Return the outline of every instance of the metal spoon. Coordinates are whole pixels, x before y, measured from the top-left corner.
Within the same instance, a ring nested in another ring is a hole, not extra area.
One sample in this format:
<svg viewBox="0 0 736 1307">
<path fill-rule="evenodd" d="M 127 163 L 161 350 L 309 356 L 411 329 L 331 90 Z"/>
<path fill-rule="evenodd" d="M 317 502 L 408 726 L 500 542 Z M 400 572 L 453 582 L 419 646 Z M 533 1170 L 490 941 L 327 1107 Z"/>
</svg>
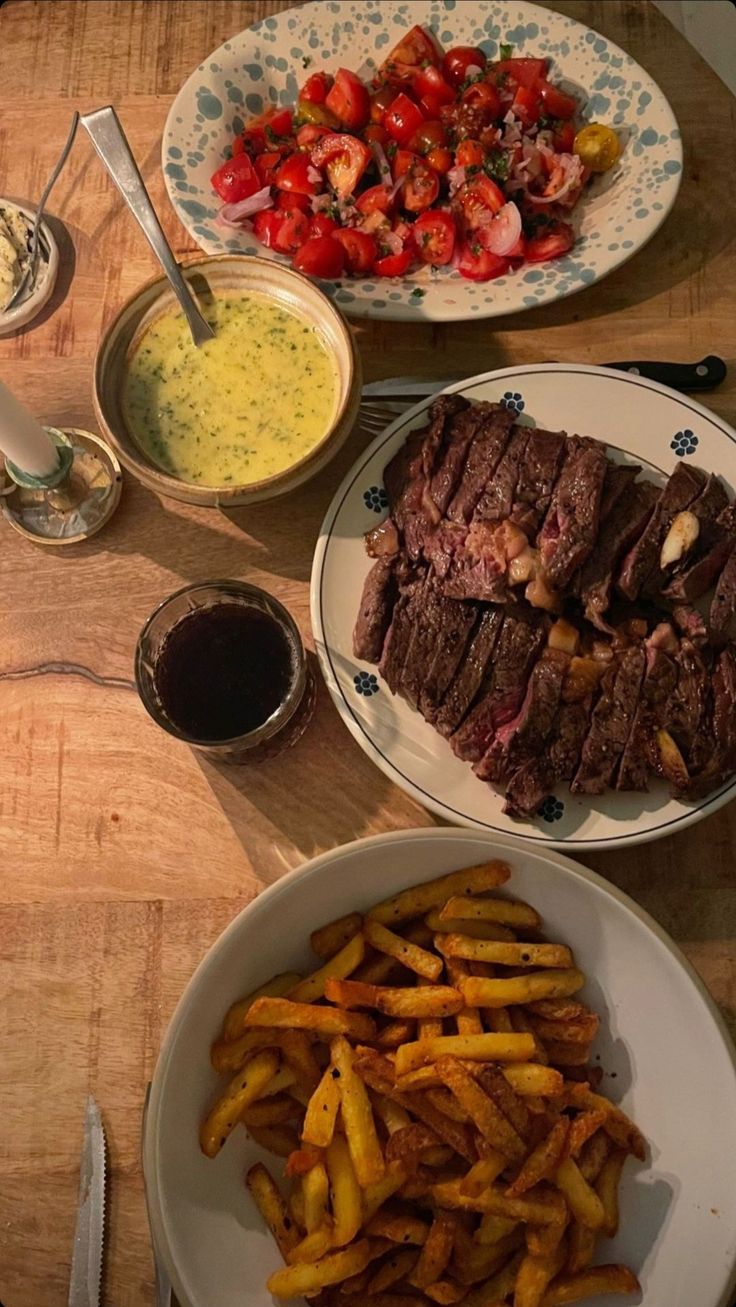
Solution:
<svg viewBox="0 0 736 1307">
<path fill-rule="evenodd" d="M 194 343 L 197 347 L 214 337 L 215 332 L 202 314 L 171 250 L 152 205 L 124 132 L 114 109 L 108 106 L 83 116 L 81 120 L 91 139 L 95 149 L 141 228 L 164 271 L 177 297 L 189 324 Z"/>
<path fill-rule="evenodd" d="M 79 114 L 75 111 L 73 115 L 70 129 L 66 143 L 38 203 L 31 237 L 30 260 L 21 280 L 8 303 L 4 307 L 4 313 L 12 308 L 22 299 L 29 284 L 35 283 L 38 263 L 41 234 L 40 230 L 44 209 L 51 191 L 66 161 L 74 141 L 79 120 Z"/>
</svg>

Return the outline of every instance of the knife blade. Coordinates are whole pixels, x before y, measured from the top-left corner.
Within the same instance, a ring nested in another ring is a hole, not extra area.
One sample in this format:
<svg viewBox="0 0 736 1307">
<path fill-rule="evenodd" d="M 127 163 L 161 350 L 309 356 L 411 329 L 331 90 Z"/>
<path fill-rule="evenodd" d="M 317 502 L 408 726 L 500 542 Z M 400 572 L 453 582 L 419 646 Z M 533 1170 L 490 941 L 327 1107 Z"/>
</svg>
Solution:
<svg viewBox="0 0 736 1307">
<path fill-rule="evenodd" d="M 632 361 L 612 362 L 601 365 L 607 368 L 628 372 L 658 382 L 683 393 L 713 389 L 722 383 L 727 373 L 726 363 L 719 356 L 710 355 L 696 363 L 672 363 L 664 361 Z M 363 386 L 362 395 L 364 399 L 400 399 L 408 401 L 430 395 L 464 379 L 460 375 L 437 380 L 408 377 L 395 377 L 369 383 Z"/>
<path fill-rule="evenodd" d="M 92 1096 L 87 1099 L 80 1170 L 80 1180 L 77 1219 L 73 1249 L 68 1302 L 68 1307 L 99 1307 L 104 1236 L 106 1156 L 105 1136 L 99 1109 Z"/>
</svg>

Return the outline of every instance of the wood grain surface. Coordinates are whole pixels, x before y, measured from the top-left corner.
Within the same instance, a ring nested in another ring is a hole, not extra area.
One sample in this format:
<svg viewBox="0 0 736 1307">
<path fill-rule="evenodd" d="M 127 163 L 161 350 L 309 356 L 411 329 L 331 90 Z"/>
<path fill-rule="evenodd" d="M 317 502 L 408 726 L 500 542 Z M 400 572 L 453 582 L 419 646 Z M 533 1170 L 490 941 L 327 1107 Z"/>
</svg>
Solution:
<svg viewBox="0 0 736 1307">
<path fill-rule="evenodd" d="M 158 730 L 148 719 L 132 687 L 132 658 L 139 627 L 156 602 L 183 583 L 224 575 L 254 581 L 278 595 L 296 616 L 309 646 L 308 581 L 317 529 L 334 489 L 366 439 L 358 433 L 316 482 L 280 503 L 220 514 L 158 499 L 127 477 L 121 507 L 108 529 L 89 544 L 60 554 L 35 548 L 2 525 L 0 553 L 0 1298 L 5 1307 L 60 1307 L 66 1301 L 85 1095 L 96 1094 L 109 1132 L 112 1177 L 104 1302 L 122 1307 L 152 1303 L 152 1271 L 139 1164 L 140 1107 L 165 1024 L 192 970 L 225 924 L 263 886 L 316 853 L 371 832 L 431 824 L 434 819 L 392 785 L 358 750 L 320 686 L 314 721 L 299 745 L 277 762 L 260 768 L 217 768 Z M 471 372 L 511 363 L 556 360 L 586 362 L 651 356 L 685 361 L 720 352 L 731 366 L 730 380 L 707 401 L 725 419 L 736 419 L 736 221 L 730 160 L 736 124 L 736 102 L 707 66 L 652 6 L 639 0 L 572 0 L 551 5 L 597 28 L 645 64 L 670 99 L 682 128 L 687 166 L 676 209 L 650 246 L 600 284 L 571 299 L 500 322 L 409 326 L 374 323 L 355 326 L 367 378 Z M 71 110 L 116 105 L 173 246 L 180 255 L 193 249 L 167 202 L 159 164 L 161 131 L 172 97 L 199 59 L 252 21 L 285 6 L 266 0 L 9 0 L 0 10 L 0 195 L 36 199 L 65 138 Z M 125 296 L 154 271 L 152 257 L 82 133 L 50 205 L 64 258 L 58 288 L 41 321 L 0 345 L 0 375 L 38 416 L 58 424 L 92 428 L 91 367 L 97 339 Z M 644 848 L 584 858 L 643 904 L 682 945 L 733 1024 L 736 1005 L 736 805 L 687 832 Z"/>
</svg>

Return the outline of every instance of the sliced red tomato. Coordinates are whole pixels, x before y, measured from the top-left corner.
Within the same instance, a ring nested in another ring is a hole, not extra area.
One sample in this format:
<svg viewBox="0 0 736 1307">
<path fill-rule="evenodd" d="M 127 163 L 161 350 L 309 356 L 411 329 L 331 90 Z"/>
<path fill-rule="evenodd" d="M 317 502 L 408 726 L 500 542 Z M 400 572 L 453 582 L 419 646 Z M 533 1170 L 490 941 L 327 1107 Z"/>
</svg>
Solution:
<svg viewBox="0 0 736 1307">
<path fill-rule="evenodd" d="M 416 95 L 420 100 L 425 96 L 430 96 L 440 104 L 438 105 L 453 103 L 456 97 L 455 89 L 447 82 L 438 68 L 430 64 L 420 70 L 413 79 L 412 87 Z"/>
<path fill-rule="evenodd" d="M 311 155 L 314 166 L 325 170 L 330 183 L 341 198 L 353 194 L 359 181 L 372 159 L 371 150 L 364 142 L 353 136 L 343 133 L 326 135 L 314 148 Z"/>
<path fill-rule="evenodd" d="M 462 94 L 462 103 L 470 105 L 483 111 L 486 121 L 490 123 L 501 115 L 501 101 L 498 91 L 491 83 L 484 81 L 479 81 L 471 84 Z"/>
<path fill-rule="evenodd" d="M 526 127 L 531 127 L 537 123 L 542 111 L 542 103 L 538 91 L 534 88 L 527 88 L 520 85 L 516 90 L 511 107 L 512 112 L 522 123 Z"/>
<path fill-rule="evenodd" d="M 458 144 L 455 154 L 455 161 L 458 167 L 481 167 L 484 161 L 485 155 L 484 149 L 480 142 L 471 138 L 466 138 Z"/>
<path fill-rule="evenodd" d="M 336 115 L 324 104 L 314 102 L 300 98 L 297 105 L 297 116 L 304 123 L 326 127 L 334 131 L 339 128 L 340 122 Z"/>
<path fill-rule="evenodd" d="M 561 153 L 572 153 L 576 134 L 575 127 L 571 121 L 559 121 L 554 124 L 553 131 L 553 138 L 555 149 Z"/>
<path fill-rule="evenodd" d="M 508 271 L 509 263 L 507 258 L 502 258 L 486 250 L 476 241 L 471 242 L 464 242 L 461 248 L 458 270 L 464 278 L 475 281 L 485 281 L 493 279 L 502 275 Z"/>
<path fill-rule="evenodd" d="M 232 148 L 232 156 L 235 157 L 245 151 L 245 142 L 243 136 L 241 135 L 233 139 Z"/>
<path fill-rule="evenodd" d="M 574 233 L 572 228 L 569 224 L 562 222 L 554 222 L 549 224 L 538 234 L 527 240 L 526 255 L 527 260 L 531 262 L 540 262 L 559 257 L 569 252 L 574 243 Z"/>
<path fill-rule="evenodd" d="M 254 166 L 258 175 L 261 186 L 273 184 L 274 178 L 282 163 L 282 156 L 279 152 L 273 151 L 268 151 L 257 156 L 254 160 Z"/>
<path fill-rule="evenodd" d="M 437 120 L 424 121 L 414 134 L 409 142 L 410 149 L 424 156 L 431 150 L 445 145 L 447 141 L 447 132 L 441 121 Z"/>
<path fill-rule="evenodd" d="M 367 233 L 356 229 L 348 228 L 335 230 L 334 237 L 344 248 L 348 272 L 354 275 L 361 275 L 369 272 L 373 267 L 378 250 L 374 237 Z"/>
<path fill-rule="evenodd" d="M 246 198 L 260 189 L 262 184 L 253 163 L 248 154 L 242 152 L 221 165 L 211 176 L 211 186 L 225 203 L 234 203 Z"/>
<path fill-rule="evenodd" d="M 522 233 L 513 249 L 505 256 L 511 261 L 523 261 L 527 255 L 527 240 L 523 233 Z"/>
<path fill-rule="evenodd" d="M 392 206 L 389 190 L 384 185 L 380 184 L 369 188 L 356 198 L 356 207 L 363 215 L 367 216 L 375 212 L 388 213 Z"/>
<path fill-rule="evenodd" d="M 502 60 L 492 65 L 492 72 L 496 81 L 510 77 L 520 86 L 531 89 L 540 79 L 545 77 L 547 69 L 547 60 L 540 58 L 524 58 L 520 57 Z"/>
<path fill-rule="evenodd" d="M 442 175 L 448 172 L 454 163 L 452 152 L 446 147 L 439 147 L 430 151 L 426 157 L 427 162 L 438 174 Z"/>
<path fill-rule="evenodd" d="M 377 276 L 394 277 L 402 276 L 409 268 L 415 255 L 411 248 L 405 248 L 397 253 L 389 252 L 375 260 L 373 271 Z"/>
<path fill-rule="evenodd" d="M 258 155 L 265 151 L 267 147 L 264 127 L 250 124 L 233 143 L 233 154 L 242 153 L 244 150 L 252 156 Z M 238 145 L 238 149 L 234 148 Z"/>
<path fill-rule="evenodd" d="M 412 213 L 419 213 L 431 207 L 436 201 L 439 195 L 440 184 L 438 174 L 425 162 L 421 160 L 412 166 L 406 176 L 403 191 L 403 207 Z"/>
<path fill-rule="evenodd" d="M 308 195 L 296 192 L 280 191 L 277 196 L 276 201 L 276 207 L 282 211 L 292 211 L 299 209 L 305 212 L 311 212 L 310 205 L 310 198 Z"/>
<path fill-rule="evenodd" d="M 422 162 L 420 156 L 411 150 L 405 149 L 398 149 L 395 153 L 392 162 L 392 174 L 395 182 L 402 177 L 406 176 L 415 165 Z"/>
<path fill-rule="evenodd" d="M 325 98 L 325 105 L 336 117 L 342 125 L 352 131 L 357 131 L 368 122 L 370 114 L 370 96 L 367 88 L 354 72 L 341 67 L 336 73 L 334 84 Z"/>
<path fill-rule="evenodd" d="M 573 117 L 577 108 L 577 103 L 575 99 L 542 77 L 537 84 L 537 89 L 543 104 L 545 113 L 553 117 L 565 120 Z"/>
<path fill-rule="evenodd" d="M 373 96 L 371 100 L 370 111 L 370 118 L 373 123 L 383 123 L 386 112 L 393 101 L 397 97 L 400 92 L 399 87 L 390 83 L 386 83 L 379 88 Z"/>
<path fill-rule="evenodd" d="M 323 104 L 333 84 L 333 77 L 325 72 L 320 71 L 312 74 L 306 81 L 299 94 L 299 99 L 318 104 Z"/>
<path fill-rule="evenodd" d="M 326 213 L 320 212 L 311 217 L 309 232 L 309 237 L 322 237 L 332 235 L 338 228 L 337 222 Z"/>
<path fill-rule="evenodd" d="M 452 47 L 445 55 L 442 64 L 442 71 L 446 80 L 454 87 L 460 87 L 468 75 L 468 68 L 473 67 L 484 69 L 487 61 L 484 52 L 478 48 L 467 46 Z"/>
<path fill-rule="evenodd" d="M 434 210 L 420 214 L 414 225 L 412 231 L 414 242 L 418 253 L 423 262 L 436 266 L 446 265 L 452 260 L 456 237 L 456 226 L 452 215 L 442 210 Z"/>
<path fill-rule="evenodd" d="M 376 123 L 371 123 L 363 130 L 363 139 L 367 142 L 375 141 L 385 147 L 391 139 L 383 125 Z"/>
<path fill-rule="evenodd" d="M 331 129 L 323 125 L 310 123 L 306 123 L 298 129 L 296 136 L 296 142 L 300 149 L 309 149 L 325 136 L 331 134 Z"/>
<path fill-rule="evenodd" d="M 300 247 L 308 237 L 309 233 L 310 220 L 304 212 L 298 209 L 294 209 L 283 212 L 283 223 L 274 237 L 273 248 L 283 253 L 291 253 Z"/>
<path fill-rule="evenodd" d="M 271 210 L 265 210 L 256 214 L 253 220 L 253 228 L 254 234 L 259 241 L 268 248 L 275 248 L 275 240 L 284 222 L 285 217 L 284 213 Z"/>
<path fill-rule="evenodd" d="M 405 144 L 414 134 L 424 121 L 423 111 L 402 91 L 393 101 L 385 114 L 384 125 L 390 136 L 400 144 Z"/>
<path fill-rule="evenodd" d="M 308 195 L 315 194 L 322 188 L 321 179 L 316 175 L 316 171 L 307 153 L 295 153 L 286 158 L 281 164 L 275 175 L 273 184 L 281 190 L 295 192 L 301 195 Z"/>
<path fill-rule="evenodd" d="M 488 210 L 496 215 L 507 201 L 501 189 L 492 180 L 484 174 L 479 174 L 461 188 L 456 197 L 464 216 L 466 225 L 471 229 L 475 228 L 484 218 Z"/>
<path fill-rule="evenodd" d="M 401 80 L 409 80 L 426 64 L 439 65 L 441 56 L 430 35 L 420 25 L 414 25 L 392 50 L 378 71 L 377 78 L 382 81 L 393 78 Z"/>
<path fill-rule="evenodd" d="M 293 259 L 294 268 L 307 275 L 330 279 L 341 277 L 345 266 L 345 252 L 342 245 L 332 236 L 316 236 L 308 239 L 297 251 Z"/>
<path fill-rule="evenodd" d="M 267 141 L 271 136 L 284 137 L 289 136 L 293 134 L 293 115 L 291 109 L 286 108 L 274 111 L 271 115 L 266 117 L 264 128 Z"/>
<path fill-rule="evenodd" d="M 443 102 L 437 97 L 433 95 L 425 95 L 420 98 L 419 103 L 425 117 L 429 120 L 434 120 L 440 117 L 443 106 Z"/>
</svg>

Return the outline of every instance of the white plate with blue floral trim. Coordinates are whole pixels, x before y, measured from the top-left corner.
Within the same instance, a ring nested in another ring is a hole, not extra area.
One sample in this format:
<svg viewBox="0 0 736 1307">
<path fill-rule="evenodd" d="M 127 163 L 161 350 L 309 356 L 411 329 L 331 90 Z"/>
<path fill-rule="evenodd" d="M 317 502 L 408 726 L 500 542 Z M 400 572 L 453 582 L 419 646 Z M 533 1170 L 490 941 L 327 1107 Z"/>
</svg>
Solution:
<svg viewBox="0 0 736 1307">
<path fill-rule="evenodd" d="M 682 173 L 681 135 L 669 104 L 649 74 L 617 46 L 579 22 L 523 0 L 475 0 L 458 4 L 453 0 L 318 0 L 267 18 L 231 38 L 203 60 L 178 93 L 167 119 L 162 146 L 162 165 L 171 203 L 194 241 L 208 254 L 238 252 L 281 258 L 258 243 L 251 233 L 237 233 L 217 226 L 218 203 L 209 181 L 247 120 L 272 105 L 294 105 L 304 68 L 334 70 L 342 64 L 370 77 L 404 30 L 416 23 L 432 29 L 444 48 L 457 44 L 480 45 L 492 59 L 501 43 L 512 43 L 516 54 L 549 57 L 554 76 L 584 99 L 583 119 L 613 124 L 626 146 L 614 171 L 594 181 L 573 215 L 579 238 L 570 255 L 487 283 L 471 283 L 450 269 L 426 270 L 406 278 L 320 283 L 350 317 L 445 321 L 500 316 L 558 300 L 599 280 L 635 254 L 655 233 L 674 204 Z"/>
<path fill-rule="evenodd" d="M 503 798 L 454 755 L 449 745 L 405 700 L 393 696 L 372 666 L 357 663 L 352 650 L 352 634 L 363 584 L 371 563 L 364 550 L 363 535 L 387 514 L 382 470 L 404 442 L 410 430 L 424 424 L 429 398 L 399 417 L 364 451 L 340 486 L 324 519 L 314 559 L 311 581 L 311 615 L 316 647 L 327 686 L 349 731 L 382 771 L 427 808 L 449 821 L 557 847 L 603 849 L 655 839 L 684 828 L 736 797 L 736 777 L 697 803 L 672 800 L 664 784 L 655 781 L 646 795 L 611 792 L 595 801 L 572 795 L 565 784 L 546 799 L 535 819 L 523 823 L 502 813 Z M 594 437 L 608 444 L 611 457 L 641 464 L 648 478 L 661 482 L 683 457 L 719 474 L 732 496 L 736 491 L 736 432 L 702 406 L 656 383 L 603 368 L 566 364 L 522 365 L 480 375 L 446 388 L 472 399 L 502 402 L 540 427 Z"/>
</svg>

